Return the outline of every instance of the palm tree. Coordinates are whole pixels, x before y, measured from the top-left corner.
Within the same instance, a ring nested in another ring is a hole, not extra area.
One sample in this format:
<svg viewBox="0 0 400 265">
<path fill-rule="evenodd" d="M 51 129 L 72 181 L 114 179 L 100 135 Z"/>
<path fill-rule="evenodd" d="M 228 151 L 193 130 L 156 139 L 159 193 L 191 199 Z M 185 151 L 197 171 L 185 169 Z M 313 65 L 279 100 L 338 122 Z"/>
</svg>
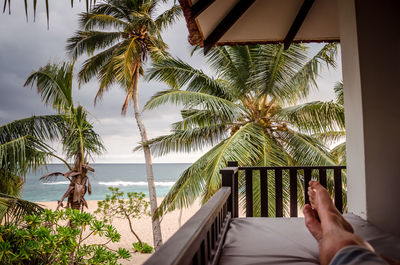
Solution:
<svg viewBox="0 0 400 265">
<path fill-rule="evenodd" d="M 68 197 L 68 202 L 67 207 L 74 209 L 83 209 L 87 204 L 84 198 L 87 190 L 91 195 L 91 187 L 89 179 L 87 175 L 89 171 L 94 172 L 93 168 L 89 166 L 88 161 L 94 155 L 99 155 L 105 149 L 98 134 L 94 131 L 93 126 L 88 120 L 86 110 L 80 105 L 76 108 L 73 103 L 72 92 L 72 85 L 74 64 L 66 63 L 61 64 L 49 64 L 32 73 L 25 82 L 25 86 L 36 84 L 37 90 L 45 104 L 50 105 L 54 108 L 63 119 L 66 128 L 60 132 L 63 151 L 67 159 L 71 159 L 74 163 L 71 165 L 59 157 L 68 167 L 69 171 L 65 173 L 55 172 L 43 176 L 41 180 L 48 181 L 53 179 L 58 176 L 62 175 L 70 181 L 69 187 L 59 202 L 57 209 L 61 206 L 64 199 Z"/>
<path fill-rule="evenodd" d="M 39 167 L 46 164 L 47 159 L 53 154 L 53 149 L 44 142 L 56 139 L 64 126 L 62 118 L 58 115 L 45 115 L 43 116 L 34 116 L 14 121 L 0 126 L 0 223 L 19 222 L 24 215 L 35 213 L 42 210 L 41 207 L 31 202 L 20 199 L 22 186 L 25 181 L 25 177 L 28 171 L 35 170 Z"/>
<path fill-rule="evenodd" d="M 322 64 L 335 66 L 334 60 L 337 50 L 337 44 L 326 44 L 311 60 L 307 55 L 307 47 L 293 43 L 288 50 L 284 50 L 283 45 L 257 45 L 251 46 L 217 47 L 208 54 L 208 62 L 215 71 L 215 77 L 207 75 L 203 72 L 178 59 L 170 58 L 155 62 L 148 74 L 149 78 L 165 82 L 172 88 L 155 94 L 146 105 L 144 109 L 153 109 L 166 103 L 183 104 L 182 120 L 173 124 L 171 134 L 158 137 L 142 144 L 149 147 L 155 155 L 164 155 L 170 152 L 188 152 L 200 150 L 206 147 L 213 147 L 182 173 L 161 204 L 157 214 L 189 206 L 200 194 L 204 204 L 217 190 L 221 184 L 219 170 L 225 167 L 228 161 L 238 161 L 240 165 L 273 166 L 296 165 L 334 165 L 333 158 L 328 149 L 321 140 L 313 135 L 329 132 L 333 128 L 344 128 L 344 119 L 335 102 L 317 102 L 295 105 L 301 100 L 307 97 L 311 88 L 316 87 L 315 80 Z M 259 198 L 259 186 L 255 186 L 255 206 Z M 270 215 L 274 215 L 274 205 L 270 205 Z M 271 189 L 268 194 L 273 198 L 275 190 Z"/>
<path fill-rule="evenodd" d="M 97 76 L 100 81 L 100 86 L 95 99 L 95 104 L 116 82 L 124 89 L 126 96 L 122 108 L 122 115 L 126 114 L 129 104 L 133 103 L 134 113 L 138 128 L 143 142 L 148 141 L 147 133 L 141 115 L 138 99 L 140 76 L 143 72 L 142 68 L 148 57 L 155 61 L 165 56 L 167 47 L 161 37 L 161 31 L 173 22 L 181 13 L 180 6 L 176 4 L 170 9 L 155 17 L 156 8 L 162 0 L 106 0 L 101 3 L 97 4 L 87 13 L 82 13 L 80 17 L 80 30 L 73 37 L 69 39 L 67 49 L 74 59 L 85 53 L 91 57 L 85 61 L 79 75 L 80 82 L 85 83 Z M 145 155 L 146 171 L 152 216 L 157 208 L 157 201 L 150 149 L 145 145 L 143 149 Z M 156 250 L 162 243 L 159 218 L 153 218 L 152 226 L 153 230 L 154 246 Z"/>
</svg>

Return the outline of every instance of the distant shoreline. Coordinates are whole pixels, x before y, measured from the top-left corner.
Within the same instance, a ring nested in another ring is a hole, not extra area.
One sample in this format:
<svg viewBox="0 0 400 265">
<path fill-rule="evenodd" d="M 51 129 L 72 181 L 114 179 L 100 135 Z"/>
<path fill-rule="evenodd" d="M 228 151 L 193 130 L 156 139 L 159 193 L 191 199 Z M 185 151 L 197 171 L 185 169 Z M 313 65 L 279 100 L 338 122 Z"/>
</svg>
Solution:
<svg viewBox="0 0 400 265">
<path fill-rule="evenodd" d="M 59 201 L 55 200 L 57 201 L 37 201 L 33 202 L 40 205 L 41 203 L 45 208 L 49 208 L 49 209 L 54 207 L 55 208 L 57 204 L 55 204 Z M 98 201 L 103 201 L 101 200 L 90 200 L 87 195 L 86 197 L 85 195 L 85 199 L 86 199 L 88 203 L 91 202 L 91 204 L 96 203 L 96 206 Z M 157 197 L 157 201 L 159 205 L 161 202 L 165 197 Z M 64 200 L 64 205 L 66 205 L 67 201 L 67 199 Z M 148 199 L 148 197 L 145 198 Z M 89 196 L 90 197 L 90 194 Z"/>
</svg>

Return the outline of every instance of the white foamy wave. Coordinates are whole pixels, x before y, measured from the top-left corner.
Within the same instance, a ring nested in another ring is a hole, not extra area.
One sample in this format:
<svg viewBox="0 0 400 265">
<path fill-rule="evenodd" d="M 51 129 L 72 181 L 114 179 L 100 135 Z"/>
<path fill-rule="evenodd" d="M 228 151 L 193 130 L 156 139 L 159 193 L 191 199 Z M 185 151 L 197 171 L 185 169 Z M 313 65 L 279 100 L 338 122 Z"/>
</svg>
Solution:
<svg viewBox="0 0 400 265">
<path fill-rule="evenodd" d="M 117 181 L 103 182 L 102 181 L 98 182 L 99 185 L 112 186 L 147 186 L 147 182 L 141 181 L 137 182 L 125 181 Z M 168 186 L 173 186 L 175 182 L 155 182 L 155 185 L 158 186 L 165 186 L 170 187 Z"/>
<path fill-rule="evenodd" d="M 60 181 L 58 182 L 52 182 L 44 183 L 42 184 L 49 185 L 61 185 L 70 184 L 70 182 L 68 181 Z"/>
</svg>

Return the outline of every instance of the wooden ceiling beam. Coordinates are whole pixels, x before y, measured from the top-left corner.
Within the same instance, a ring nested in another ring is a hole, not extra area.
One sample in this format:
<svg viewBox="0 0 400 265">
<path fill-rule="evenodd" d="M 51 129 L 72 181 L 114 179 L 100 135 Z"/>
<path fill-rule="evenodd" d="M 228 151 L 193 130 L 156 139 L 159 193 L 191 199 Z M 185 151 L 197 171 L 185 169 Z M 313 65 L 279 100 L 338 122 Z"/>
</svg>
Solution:
<svg viewBox="0 0 400 265">
<path fill-rule="evenodd" d="M 214 0 L 199 0 L 194 4 L 193 5 L 190 9 L 191 11 L 191 18 L 194 19 L 198 16 L 214 2 L 216 1 Z"/>
<path fill-rule="evenodd" d="M 292 42 L 300 28 L 306 17 L 314 2 L 314 0 L 304 0 L 304 1 L 298 13 L 289 30 L 284 40 L 284 48 L 285 50 L 289 48 Z"/>
<path fill-rule="evenodd" d="M 218 41 L 234 24 L 247 10 L 255 1 L 256 0 L 240 0 L 223 19 L 212 32 L 204 41 L 204 54 L 208 54 L 207 53 Z"/>
</svg>

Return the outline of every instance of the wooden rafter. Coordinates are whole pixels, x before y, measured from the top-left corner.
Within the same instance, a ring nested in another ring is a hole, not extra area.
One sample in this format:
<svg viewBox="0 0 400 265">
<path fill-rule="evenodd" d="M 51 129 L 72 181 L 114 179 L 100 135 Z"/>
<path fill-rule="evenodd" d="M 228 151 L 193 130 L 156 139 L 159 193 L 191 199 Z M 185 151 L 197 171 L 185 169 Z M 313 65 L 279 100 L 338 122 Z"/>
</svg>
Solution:
<svg viewBox="0 0 400 265">
<path fill-rule="evenodd" d="M 284 40 L 284 49 L 288 49 L 300 28 L 306 17 L 314 2 L 314 0 L 304 0 L 304 1 L 298 13 L 289 30 Z"/>
<path fill-rule="evenodd" d="M 217 26 L 213 31 L 204 41 L 204 54 L 206 54 L 218 41 L 234 24 L 246 11 L 255 1 L 256 0 L 240 0 L 232 9 L 223 19 Z"/>
<path fill-rule="evenodd" d="M 191 18 L 194 19 L 199 15 L 212 4 L 216 0 L 200 0 L 193 4 L 190 9 L 191 9 Z"/>
</svg>

